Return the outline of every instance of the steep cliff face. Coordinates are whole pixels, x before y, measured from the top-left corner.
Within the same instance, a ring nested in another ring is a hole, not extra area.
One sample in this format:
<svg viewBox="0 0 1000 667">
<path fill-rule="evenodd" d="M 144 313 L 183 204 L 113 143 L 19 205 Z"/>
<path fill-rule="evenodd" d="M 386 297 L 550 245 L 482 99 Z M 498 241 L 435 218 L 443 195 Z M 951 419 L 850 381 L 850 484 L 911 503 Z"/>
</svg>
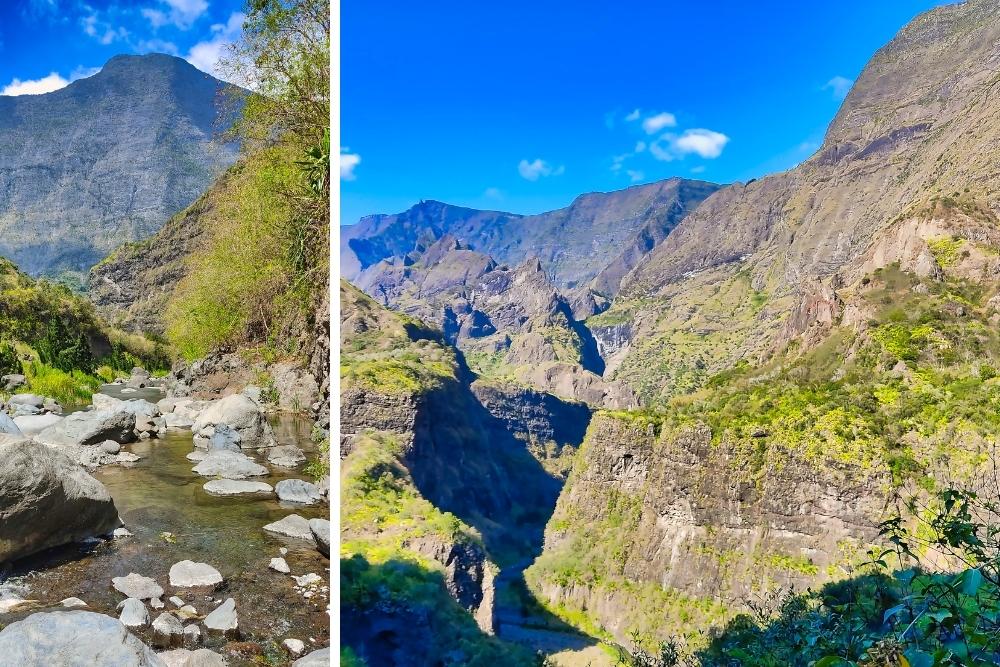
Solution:
<svg viewBox="0 0 1000 667">
<path fill-rule="evenodd" d="M 160 54 L 141 56 L 116 56 L 97 75 L 74 82 L 61 90 L 41 95 L 0 98 L 0 252 L 31 274 L 84 273 L 119 244 L 144 239 L 160 228 L 168 218 L 192 203 L 236 157 L 237 146 L 216 140 L 237 99 L 231 96 L 228 110 L 223 105 L 235 89 L 199 71 L 182 59 Z"/>
<path fill-rule="evenodd" d="M 675 377 L 701 362 L 716 370 L 742 358 L 760 358 L 784 332 L 782 320 L 799 305 L 807 281 L 853 272 L 864 254 L 901 218 L 910 217 L 932 205 L 932 200 L 959 199 L 991 216 L 1000 211 L 995 155 L 1000 144 L 1000 108 L 995 103 L 1000 46 L 1000 7 L 993 1 L 977 0 L 937 8 L 916 18 L 871 60 L 859 77 L 817 153 L 795 169 L 749 183 L 731 185 L 710 196 L 628 275 L 613 310 L 630 316 L 639 345 L 635 345 L 618 371 L 625 377 L 633 373 L 650 382 L 639 392 L 648 399 L 690 389 Z M 661 381 L 649 378 L 642 368 L 666 364 Z M 695 338 L 695 344 L 675 353 L 673 347 L 683 338 Z"/>
<path fill-rule="evenodd" d="M 549 280 L 540 261 L 533 257 L 514 269 L 497 263 L 490 257 L 470 249 L 452 235 L 446 235 L 425 249 L 419 260 L 412 263 L 379 262 L 365 270 L 359 278 L 359 287 L 385 305 L 434 324 L 444 332 L 446 340 L 463 351 L 470 366 L 478 373 L 499 378 L 512 378 L 564 397 L 607 407 L 630 407 L 636 404 L 633 394 L 621 383 L 603 381 L 603 362 L 589 330 L 575 316 L 571 305 Z"/>
<path fill-rule="evenodd" d="M 373 605 L 369 596 L 343 602 L 344 627 L 353 629 L 348 641 L 374 664 L 429 664 L 461 639 L 463 619 L 474 619 L 482 633 L 494 633 L 495 577 L 502 567 L 534 557 L 540 547 L 543 527 L 555 503 L 565 462 L 564 449 L 575 450 L 591 412 L 583 404 L 565 404 L 552 395 L 478 382 L 469 386 L 470 376 L 440 333 L 407 316 L 390 312 L 348 284 L 341 283 L 341 376 L 342 536 L 349 568 L 360 568 L 356 579 L 344 582 L 351 589 L 370 585 L 368 579 L 388 564 L 411 561 L 413 579 L 436 581 L 467 614 L 442 622 L 443 606 L 398 593 L 384 606 Z M 502 664 L 523 664 L 521 650 L 482 636 L 474 640 L 483 651 L 495 651 Z M 420 651 L 407 653 L 406 640 L 414 634 L 413 622 L 421 617 Z M 398 645 L 400 654 L 383 662 L 380 650 Z"/>
<path fill-rule="evenodd" d="M 781 587 L 805 588 L 848 566 L 875 534 L 874 526 L 883 509 L 882 479 L 844 466 L 818 466 L 792 456 L 780 462 L 758 462 L 759 471 L 734 442 L 713 442 L 711 430 L 703 424 L 675 425 L 633 414 L 600 413 L 596 416 L 546 531 L 545 552 L 528 573 L 533 589 L 552 607 L 586 612 L 595 623 L 626 645 L 635 630 L 645 635 L 697 635 L 720 623 L 753 592 Z"/>
</svg>

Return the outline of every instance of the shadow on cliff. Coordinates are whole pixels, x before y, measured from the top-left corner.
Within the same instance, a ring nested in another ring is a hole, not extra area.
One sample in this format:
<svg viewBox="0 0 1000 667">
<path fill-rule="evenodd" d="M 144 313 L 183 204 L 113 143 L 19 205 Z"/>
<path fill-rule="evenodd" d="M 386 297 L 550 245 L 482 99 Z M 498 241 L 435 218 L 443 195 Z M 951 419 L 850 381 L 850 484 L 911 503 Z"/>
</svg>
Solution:
<svg viewBox="0 0 1000 667">
<path fill-rule="evenodd" d="M 340 628 L 343 646 L 349 647 L 369 667 L 434 667 L 459 664 L 522 667 L 540 663 L 530 650 L 510 645 L 481 631 L 472 617 L 449 595 L 441 572 L 424 568 L 412 561 L 393 559 L 375 565 L 358 554 L 341 560 Z M 348 659 L 341 664 L 357 665 Z"/>
<path fill-rule="evenodd" d="M 553 512 L 564 481 L 549 473 L 528 450 L 529 432 L 535 426 L 558 443 L 579 447 L 590 419 L 590 410 L 581 404 L 563 402 L 554 396 L 525 389 L 511 389 L 504 399 L 502 390 L 490 397 L 488 410 L 470 387 L 476 378 L 459 355 L 461 373 L 459 381 L 447 383 L 425 395 L 425 406 L 414 425 L 415 441 L 406 462 L 420 494 L 442 510 L 450 512 L 479 531 L 491 558 L 502 567 L 497 582 L 497 618 L 500 636 L 504 637 L 504 625 L 527 625 L 545 632 L 565 633 L 566 648 L 578 648 L 580 637 L 576 631 L 544 610 L 532 598 L 523 581 L 523 572 L 542 552 L 545 527 Z M 549 642 L 558 643 L 558 637 L 548 637 Z"/>
</svg>

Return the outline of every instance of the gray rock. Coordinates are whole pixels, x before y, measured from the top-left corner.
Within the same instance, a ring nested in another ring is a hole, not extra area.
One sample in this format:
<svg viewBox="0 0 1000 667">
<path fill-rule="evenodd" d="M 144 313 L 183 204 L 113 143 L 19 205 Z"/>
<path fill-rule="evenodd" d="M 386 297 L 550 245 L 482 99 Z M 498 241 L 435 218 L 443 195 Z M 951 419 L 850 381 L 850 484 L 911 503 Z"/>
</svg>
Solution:
<svg viewBox="0 0 1000 667">
<path fill-rule="evenodd" d="M 312 505 L 318 503 L 321 499 L 318 488 L 314 484 L 298 479 L 287 479 L 278 482 L 275 486 L 275 491 L 280 501 L 308 505 Z"/>
<path fill-rule="evenodd" d="M 202 633 L 200 627 L 197 623 L 193 623 L 184 627 L 184 642 L 186 646 L 196 646 L 202 642 Z"/>
<path fill-rule="evenodd" d="M 157 597 L 150 599 L 149 604 L 152 609 L 162 609 L 165 605 L 161 599 Z"/>
<path fill-rule="evenodd" d="M 191 461 L 198 462 L 202 461 L 206 458 L 208 454 L 204 451 L 197 450 L 191 452 L 186 455 L 186 458 Z"/>
<path fill-rule="evenodd" d="M 177 596 L 172 596 L 167 600 L 177 608 L 183 607 L 185 603 L 183 599 Z"/>
<path fill-rule="evenodd" d="M 33 436 L 62 421 L 65 417 L 50 413 L 48 414 L 15 416 L 13 420 L 24 435 L 29 436 Z"/>
<path fill-rule="evenodd" d="M 321 495 L 325 498 L 329 497 L 330 485 L 330 479 L 329 475 L 325 475 L 317 482 L 317 487 Z"/>
<path fill-rule="evenodd" d="M 281 445 L 272 448 L 268 451 L 267 460 L 271 464 L 282 467 L 293 468 L 304 462 L 306 459 L 304 452 L 298 447 L 294 445 Z"/>
<path fill-rule="evenodd" d="M 42 414 L 44 413 L 43 409 L 32 405 L 18 404 L 20 405 L 10 405 L 9 409 L 13 411 L 12 414 L 14 417 L 31 416 Z"/>
<path fill-rule="evenodd" d="M 133 533 L 124 527 L 120 527 L 115 529 L 112 534 L 114 538 L 119 539 L 133 536 Z"/>
<path fill-rule="evenodd" d="M 199 563 L 188 560 L 183 560 L 170 567 L 169 576 L 171 586 L 178 587 L 190 587 L 215 586 L 223 582 L 223 576 L 213 567 L 205 563 Z"/>
<path fill-rule="evenodd" d="M 10 374 L 0 377 L 0 381 L 5 391 L 11 391 L 25 384 L 26 382 L 26 377 L 21 374 Z"/>
<path fill-rule="evenodd" d="M 117 509 L 107 489 L 62 452 L 29 440 L 16 440 L 0 445 L 0 562 L 15 560 L 49 548 L 79 541 L 92 536 L 108 534 L 120 525 Z"/>
<path fill-rule="evenodd" d="M 212 495 L 221 496 L 256 495 L 273 493 L 273 489 L 270 485 L 263 482 L 223 479 L 208 481 L 203 487 L 206 492 Z"/>
<path fill-rule="evenodd" d="M 113 455 L 118 454 L 121 450 L 121 444 L 112 440 L 106 440 L 98 446 L 101 451 L 105 453 Z"/>
<path fill-rule="evenodd" d="M 331 652 L 329 648 L 324 648 L 312 652 L 292 663 L 292 667 L 326 667 L 331 664 Z"/>
<path fill-rule="evenodd" d="M 192 470 L 198 474 L 207 477 L 221 477 L 229 479 L 245 479 L 249 477 L 267 475 L 267 468 L 256 463 L 244 454 L 225 450 L 216 450 L 208 453 L 204 459 L 195 466 Z"/>
<path fill-rule="evenodd" d="M 165 667 L 165 663 L 148 647 L 135 637 L 116 618 L 87 611 L 62 611 L 56 612 L 35 613 L 22 620 L 6 626 L 0 633 L 0 661 L 5 665 L 20 667 L 88 667 L 103 666 L 126 667 Z"/>
<path fill-rule="evenodd" d="M 215 426 L 209 440 L 207 448 L 209 452 L 221 450 L 241 451 L 241 445 L 242 437 L 240 432 L 226 424 L 220 423 Z"/>
<path fill-rule="evenodd" d="M 322 578 L 317 573 L 309 573 L 299 576 L 292 576 L 298 586 L 303 587 L 315 586 L 322 582 Z"/>
<path fill-rule="evenodd" d="M 290 574 L 290 568 L 284 558 L 277 557 L 271 559 L 269 564 L 269 568 L 283 574 Z"/>
<path fill-rule="evenodd" d="M 64 599 L 60 602 L 61 606 L 72 609 L 75 608 L 81 608 L 88 607 L 87 603 L 80 599 L 76 597 L 71 597 Z"/>
<path fill-rule="evenodd" d="M 21 405 L 31 406 L 40 409 L 42 408 L 46 399 L 42 396 L 31 393 L 25 393 L 21 394 L 16 394 L 10 397 L 8 404 L 12 406 Z"/>
<path fill-rule="evenodd" d="M 103 393 L 98 392 L 92 395 L 91 401 L 95 410 L 120 410 L 125 402 L 122 400 Z"/>
<path fill-rule="evenodd" d="M 47 397 L 43 403 L 43 410 L 49 412 L 60 414 L 64 411 L 62 407 L 56 400 L 48 398 Z"/>
<path fill-rule="evenodd" d="M 260 407 L 247 397 L 241 394 L 233 394 L 211 404 L 199 414 L 192 427 L 195 434 L 210 437 L 211 433 L 205 433 L 206 428 L 224 424 L 240 433 L 242 449 L 252 449 L 272 446 L 274 442 L 273 433 Z"/>
<path fill-rule="evenodd" d="M 163 612 L 152 622 L 153 638 L 153 645 L 159 647 L 167 648 L 179 646 L 183 643 L 183 625 L 175 616 L 168 612 Z"/>
<path fill-rule="evenodd" d="M 161 410 L 157 405 L 143 399 L 131 399 L 126 401 L 121 402 L 120 408 L 139 417 L 157 417 L 161 415 Z"/>
<path fill-rule="evenodd" d="M 330 520 L 315 518 L 309 520 L 308 525 L 317 544 L 317 549 L 329 558 L 330 552 Z"/>
<path fill-rule="evenodd" d="M 167 428 L 190 428 L 194 422 L 193 418 L 186 415 L 175 412 L 167 413 L 163 416 L 165 424 Z"/>
<path fill-rule="evenodd" d="M 287 638 L 282 643 L 282 644 L 292 657 L 299 657 L 305 650 L 305 643 L 299 639 Z"/>
<path fill-rule="evenodd" d="M 5 412 L 0 412 L 0 433 L 4 433 L 17 436 L 23 435 L 20 429 L 13 419 Z"/>
<path fill-rule="evenodd" d="M 167 667 L 225 667 L 226 663 L 222 656 L 207 649 L 202 648 L 196 650 L 176 649 L 158 654 Z"/>
<path fill-rule="evenodd" d="M 209 633 L 220 634 L 230 638 L 238 637 L 239 632 L 238 627 L 238 620 L 235 605 L 235 599 L 229 598 L 220 605 L 207 616 L 204 620 L 204 624 Z"/>
<path fill-rule="evenodd" d="M 120 443 L 127 443 L 134 440 L 135 415 L 124 411 L 102 410 L 93 412 L 84 411 L 71 414 L 58 423 L 37 434 L 34 438 L 44 444 L 57 446 L 62 445 L 93 445 L 110 439 Z"/>
<path fill-rule="evenodd" d="M 138 628 L 147 626 L 150 621 L 148 612 L 145 606 L 141 600 L 129 597 L 122 603 L 119 618 L 120 622 L 127 627 L 132 628 Z"/>
<path fill-rule="evenodd" d="M 131 573 L 123 577 L 116 577 L 112 579 L 112 584 L 114 588 L 128 597 L 143 600 L 143 599 L 158 598 L 163 595 L 163 588 L 153 579 L 135 573 Z"/>
<path fill-rule="evenodd" d="M 127 388 L 140 389 L 150 386 L 151 380 L 150 374 L 144 369 L 140 367 L 136 367 L 132 369 L 131 374 L 126 384 Z"/>
<path fill-rule="evenodd" d="M 311 542 L 315 542 L 311 529 L 307 520 L 299 515 L 292 514 L 276 522 L 263 526 L 265 531 L 275 534 Z"/>
</svg>

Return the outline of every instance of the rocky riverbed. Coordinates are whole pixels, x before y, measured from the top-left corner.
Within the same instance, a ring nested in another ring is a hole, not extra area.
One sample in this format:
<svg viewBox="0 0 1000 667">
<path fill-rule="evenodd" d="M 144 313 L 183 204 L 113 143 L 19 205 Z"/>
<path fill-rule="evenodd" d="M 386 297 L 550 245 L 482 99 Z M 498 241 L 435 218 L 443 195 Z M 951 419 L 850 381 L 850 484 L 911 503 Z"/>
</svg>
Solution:
<svg viewBox="0 0 1000 667">
<path fill-rule="evenodd" d="M 5 566 L 0 592 L 0 647 L 22 646 L 20 654 L 0 654 L 0 666 L 55 664 L 29 652 L 40 633 L 76 643 L 75 634 L 117 633 L 122 621 L 153 657 L 147 660 L 140 649 L 119 665 L 308 664 L 309 659 L 325 662 L 326 652 L 309 656 L 329 644 L 330 574 L 327 500 L 301 467 L 315 453 L 310 419 L 288 414 L 265 414 L 257 409 L 252 394 L 196 403 L 182 397 L 165 400 L 161 388 L 120 385 L 105 386 L 88 411 L 66 407 L 61 426 L 76 438 L 81 431 L 72 420 L 77 413 L 81 424 L 92 424 L 95 413 L 120 412 L 125 400 L 133 407 L 158 404 L 160 414 L 135 416 L 148 430 L 122 434 L 121 449 L 91 473 L 108 491 L 123 524 L 117 531 L 35 553 Z M 232 475 L 226 465 L 206 477 L 192 469 L 220 453 L 254 467 L 252 476 Z M 226 496 L 205 489 L 244 480 L 257 485 L 254 493 Z M 102 664 L 96 652 L 88 663 L 87 642 L 81 642 L 75 664 Z M 76 445 L 88 451 L 105 445 Z M 80 630 L 94 623 L 102 629 Z M 70 610 L 87 614 L 68 616 Z"/>
</svg>

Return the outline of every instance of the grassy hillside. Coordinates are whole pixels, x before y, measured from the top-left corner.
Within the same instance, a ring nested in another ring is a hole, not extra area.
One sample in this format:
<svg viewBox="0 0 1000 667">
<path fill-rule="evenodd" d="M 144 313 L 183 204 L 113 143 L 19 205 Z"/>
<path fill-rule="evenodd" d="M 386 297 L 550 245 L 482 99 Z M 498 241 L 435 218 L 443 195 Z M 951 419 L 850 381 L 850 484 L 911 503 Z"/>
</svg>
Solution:
<svg viewBox="0 0 1000 667">
<path fill-rule="evenodd" d="M 152 370 L 166 370 L 169 364 L 167 349 L 162 342 L 134 334 L 129 334 L 109 326 L 97 316 L 91 304 L 62 285 L 31 279 L 6 260 L 0 260 L 0 374 L 24 374 L 27 380 L 26 390 L 68 402 L 86 401 L 102 382 L 111 381 L 117 374 L 126 373 L 134 366 L 140 365 Z"/>
</svg>

